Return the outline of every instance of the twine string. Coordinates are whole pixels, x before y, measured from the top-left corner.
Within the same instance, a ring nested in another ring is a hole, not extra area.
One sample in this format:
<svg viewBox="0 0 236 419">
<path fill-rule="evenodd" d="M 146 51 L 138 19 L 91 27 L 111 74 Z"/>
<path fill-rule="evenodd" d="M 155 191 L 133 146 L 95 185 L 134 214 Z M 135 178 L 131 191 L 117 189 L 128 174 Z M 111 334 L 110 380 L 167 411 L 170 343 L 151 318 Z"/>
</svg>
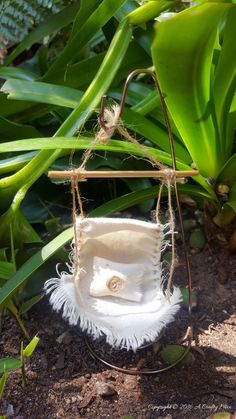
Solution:
<svg viewBox="0 0 236 419">
<path fill-rule="evenodd" d="M 83 239 L 81 230 L 78 235 L 76 226 L 77 208 L 78 204 L 81 219 L 85 218 L 80 190 L 78 184 L 82 170 L 85 170 L 87 163 L 93 154 L 94 146 L 100 143 L 103 144 L 107 144 L 116 130 L 127 141 L 135 145 L 139 150 L 141 155 L 145 155 L 149 160 L 153 166 L 166 170 L 166 176 L 161 181 L 157 198 L 156 211 L 156 221 L 158 229 L 160 225 L 159 215 L 162 191 L 163 191 L 163 186 L 166 186 L 168 195 L 168 204 L 169 222 L 171 238 L 171 260 L 168 277 L 166 291 L 166 296 L 169 301 L 171 293 L 170 293 L 175 265 L 175 237 L 174 239 L 175 223 L 174 214 L 172 206 L 172 199 L 171 188 L 174 184 L 176 188 L 176 180 L 175 171 L 172 169 L 168 169 L 157 160 L 152 154 L 148 152 L 146 147 L 143 147 L 135 138 L 134 139 L 122 125 L 120 118 L 121 111 L 120 107 L 117 105 L 110 108 L 105 108 L 101 126 L 101 119 L 99 119 L 100 124 L 100 128 L 94 139 L 91 142 L 88 149 L 83 154 L 81 163 L 78 169 L 76 169 L 77 177 L 71 178 L 73 205 L 73 220 L 75 244 L 74 253 L 74 279 L 80 271 L 80 251 Z"/>
<path fill-rule="evenodd" d="M 76 277 L 79 272 L 79 255 L 78 238 L 76 224 L 77 211 L 76 198 L 76 188 L 75 183 L 76 185 L 76 180 L 73 176 L 71 179 L 71 183 L 72 203 L 72 213 L 73 227 L 74 237 L 73 256 L 73 281 L 75 282 Z"/>
</svg>

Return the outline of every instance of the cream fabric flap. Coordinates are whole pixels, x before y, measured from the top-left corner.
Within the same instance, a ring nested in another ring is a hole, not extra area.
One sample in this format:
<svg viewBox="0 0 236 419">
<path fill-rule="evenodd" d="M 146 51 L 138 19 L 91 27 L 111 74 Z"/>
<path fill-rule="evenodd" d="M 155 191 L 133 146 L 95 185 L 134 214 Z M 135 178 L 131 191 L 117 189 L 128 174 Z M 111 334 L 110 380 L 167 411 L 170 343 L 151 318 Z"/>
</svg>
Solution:
<svg viewBox="0 0 236 419">
<path fill-rule="evenodd" d="M 180 291 L 175 287 L 169 302 L 163 292 L 161 264 L 160 259 L 164 241 L 163 226 L 148 222 L 130 219 L 108 218 L 89 218 L 83 219 L 77 218 L 76 230 L 79 240 L 79 272 L 73 278 L 73 265 L 69 274 L 63 272 L 59 278 L 54 278 L 46 282 L 45 288 L 47 293 L 51 292 L 50 300 L 54 308 L 58 311 L 63 305 L 63 316 L 68 318 L 71 324 L 75 324 L 79 321 L 82 329 L 86 329 L 95 337 L 105 333 L 108 342 L 115 347 L 122 347 L 135 350 L 146 341 L 152 341 L 166 324 L 173 320 L 175 314 L 179 308 L 179 303 L 181 299 Z"/>
</svg>

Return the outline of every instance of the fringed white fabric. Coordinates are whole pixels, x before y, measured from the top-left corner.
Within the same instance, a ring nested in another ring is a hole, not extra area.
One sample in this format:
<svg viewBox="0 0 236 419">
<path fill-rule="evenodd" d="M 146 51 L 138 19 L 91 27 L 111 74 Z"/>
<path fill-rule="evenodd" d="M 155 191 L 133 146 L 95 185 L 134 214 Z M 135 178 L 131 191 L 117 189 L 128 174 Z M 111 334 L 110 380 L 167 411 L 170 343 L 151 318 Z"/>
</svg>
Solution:
<svg viewBox="0 0 236 419">
<path fill-rule="evenodd" d="M 162 250 L 166 243 L 164 239 L 164 227 L 156 224 L 132 219 L 90 218 L 83 219 L 77 218 L 77 233 L 80 238 L 80 270 L 75 274 L 73 270 L 74 262 L 69 273 L 62 272 L 59 278 L 52 278 L 45 283 L 45 292 L 51 294 L 50 302 L 56 311 L 63 309 L 63 317 L 68 319 L 70 324 L 80 324 L 82 330 L 86 330 L 95 338 L 104 334 L 108 343 L 114 347 L 135 350 L 145 343 L 155 340 L 163 328 L 172 321 L 179 308 L 181 297 L 180 291 L 175 286 L 169 301 L 163 293 L 163 282 L 160 258 Z"/>
</svg>

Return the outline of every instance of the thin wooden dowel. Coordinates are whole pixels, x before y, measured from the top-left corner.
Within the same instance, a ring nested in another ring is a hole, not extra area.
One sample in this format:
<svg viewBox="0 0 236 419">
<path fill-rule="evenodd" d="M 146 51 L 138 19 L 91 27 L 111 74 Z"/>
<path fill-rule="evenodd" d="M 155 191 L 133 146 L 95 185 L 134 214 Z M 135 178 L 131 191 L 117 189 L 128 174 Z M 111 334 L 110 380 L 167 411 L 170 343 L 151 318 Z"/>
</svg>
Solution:
<svg viewBox="0 0 236 419">
<path fill-rule="evenodd" d="M 48 171 L 48 177 L 51 178 L 66 179 L 75 178 L 80 179 L 95 178 L 163 178 L 167 176 L 166 170 L 146 171 L 80 171 L 76 170 L 72 171 Z M 185 170 L 187 171 L 180 170 L 176 170 L 175 173 L 176 178 L 182 178 L 187 177 L 198 176 L 200 173 L 196 170 Z"/>
</svg>

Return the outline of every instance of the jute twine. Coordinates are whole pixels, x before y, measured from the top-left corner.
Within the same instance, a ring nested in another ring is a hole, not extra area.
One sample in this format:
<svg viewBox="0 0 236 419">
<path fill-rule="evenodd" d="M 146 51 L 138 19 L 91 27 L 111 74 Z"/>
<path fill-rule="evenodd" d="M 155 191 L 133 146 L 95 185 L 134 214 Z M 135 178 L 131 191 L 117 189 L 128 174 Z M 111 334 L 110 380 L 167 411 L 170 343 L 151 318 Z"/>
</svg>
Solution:
<svg viewBox="0 0 236 419">
<path fill-rule="evenodd" d="M 104 126 L 101 126 L 95 137 L 91 142 L 89 148 L 83 153 L 81 164 L 74 172 L 76 176 L 71 177 L 71 187 L 73 206 L 72 214 L 73 218 L 74 238 L 73 276 L 74 281 L 80 271 L 80 251 L 83 241 L 83 233 L 81 232 L 78 234 L 76 226 L 77 206 L 79 210 L 79 214 L 81 219 L 85 218 L 80 190 L 78 181 L 81 181 L 81 174 L 85 169 L 87 163 L 92 156 L 93 155 L 94 147 L 99 144 L 107 144 L 115 132 L 118 132 L 124 139 L 133 144 L 140 150 L 140 153 L 146 156 L 153 166 L 166 171 L 166 176 L 161 179 L 157 200 L 155 215 L 158 230 L 160 226 L 160 202 L 164 185 L 167 189 L 169 222 L 168 222 L 171 239 L 171 259 L 166 289 L 166 296 L 169 301 L 170 297 L 173 276 L 176 263 L 175 238 L 174 239 L 175 229 L 175 220 L 172 202 L 171 188 L 176 186 L 176 178 L 174 170 L 167 168 L 157 161 L 153 155 L 147 151 L 147 147 L 142 146 L 136 139 L 132 137 L 124 127 L 120 119 L 121 110 L 119 106 L 115 105 L 110 108 L 104 108 Z"/>
</svg>

